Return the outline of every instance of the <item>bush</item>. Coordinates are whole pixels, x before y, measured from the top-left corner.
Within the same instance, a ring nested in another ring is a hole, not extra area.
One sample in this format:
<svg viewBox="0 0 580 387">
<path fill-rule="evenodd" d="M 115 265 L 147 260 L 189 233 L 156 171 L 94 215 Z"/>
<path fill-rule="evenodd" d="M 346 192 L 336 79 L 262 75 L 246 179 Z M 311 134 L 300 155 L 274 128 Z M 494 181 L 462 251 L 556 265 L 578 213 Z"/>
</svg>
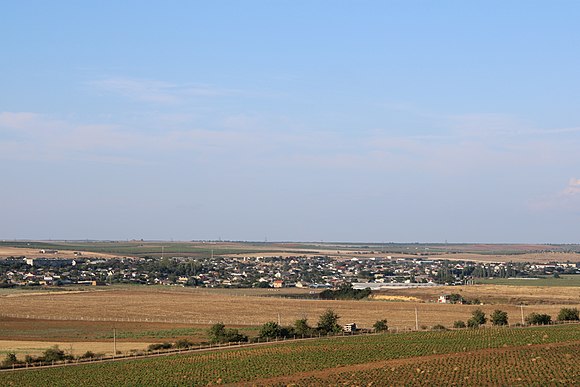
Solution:
<svg viewBox="0 0 580 387">
<path fill-rule="evenodd" d="M 437 331 L 443 331 L 448 329 L 443 325 L 441 324 L 437 324 L 432 327 L 432 330 Z"/>
<path fill-rule="evenodd" d="M 216 343 L 239 342 L 248 342 L 248 337 L 242 334 L 236 329 L 226 329 L 224 323 L 215 323 L 208 331 L 208 335 L 211 343 Z"/>
<path fill-rule="evenodd" d="M 579 321 L 580 319 L 579 310 L 576 308 L 562 308 L 559 313 L 557 317 L 558 322 L 559 321 Z"/>
<path fill-rule="evenodd" d="M 303 318 L 305 319 L 300 319 L 295 321 L 294 328 L 294 332 L 296 335 L 303 336 L 308 336 L 312 335 L 314 330 L 313 328 L 309 326 L 307 319 Z"/>
<path fill-rule="evenodd" d="M 383 319 L 375 322 L 373 326 L 375 332 L 383 332 L 388 331 L 388 324 L 387 319 Z"/>
<path fill-rule="evenodd" d="M 495 326 L 499 326 L 508 325 L 508 316 L 507 312 L 497 309 L 491 315 L 491 320 L 493 325 Z"/>
<path fill-rule="evenodd" d="M 551 316 L 547 314 L 530 313 L 525 319 L 526 323 L 532 325 L 547 325 L 551 323 Z"/>
<path fill-rule="evenodd" d="M 281 336 L 281 330 L 282 330 L 279 324 L 275 322 L 268 322 L 264 324 L 263 324 L 261 328 L 260 327 L 259 337 L 262 339 L 273 339 Z"/>
<path fill-rule="evenodd" d="M 61 361 L 65 359 L 65 354 L 63 350 L 59 349 L 58 345 L 56 345 L 44 351 L 42 359 L 38 360 L 49 362 L 56 361 Z"/>
<path fill-rule="evenodd" d="M 470 328 L 478 328 L 480 325 L 478 321 L 472 318 L 467 321 L 467 327 Z"/>
<path fill-rule="evenodd" d="M 186 339 L 181 339 L 177 341 L 176 341 L 174 345 L 175 348 L 180 348 L 180 349 L 192 347 L 193 343 Z"/>
<path fill-rule="evenodd" d="M 79 357 L 82 359 L 91 359 L 97 357 L 96 354 L 91 351 L 88 351 Z"/>
<path fill-rule="evenodd" d="M 149 345 L 148 348 L 149 351 L 156 351 L 161 350 L 168 349 L 172 348 L 172 344 L 167 342 L 163 342 L 165 343 L 154 343 Z"/>
<path fill-rule="evenodd" d="M 454 322 L 453 327 L 456 328 L 466 328 L 466 325 L 464 321 L 458 320 Z"/>
<path fill-rule="evenodd" d="M 20 363 L 17 359 L 16 354 L 14 353 L 7 353 L 5 358 L 3 362 L 2 361 L 2 366 L 7 367 L 16 364 Z"/>
</svg>

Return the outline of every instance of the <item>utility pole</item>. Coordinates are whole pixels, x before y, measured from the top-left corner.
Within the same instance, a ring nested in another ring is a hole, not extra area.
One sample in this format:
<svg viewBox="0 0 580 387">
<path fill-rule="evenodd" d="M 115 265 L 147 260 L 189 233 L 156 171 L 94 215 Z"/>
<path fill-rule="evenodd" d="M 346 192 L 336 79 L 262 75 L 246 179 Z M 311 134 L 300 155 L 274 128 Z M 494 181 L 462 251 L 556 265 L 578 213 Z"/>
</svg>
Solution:
<svg viewBox="0 0 580 387">
<path fill-rule="evenodd" d="M 419 328 L 418 315 L 418 311 L 416 306 L 415 308 L 415 315 L 416 329 L 418 332 Z"/>
<path fill-rule="evenodd" d="M 523 326 L 525 323 L 524 319 L 523 304 L 520 305 L 521 309 L 521 322 Z"/>
<path fill-rule="evenodd" d="M 114 328 L 113 331 L 113 338 L 114 350 L 113 357 L 115 357 L 117 353 L 116 344 L 116 328 Z"/>
</svg>

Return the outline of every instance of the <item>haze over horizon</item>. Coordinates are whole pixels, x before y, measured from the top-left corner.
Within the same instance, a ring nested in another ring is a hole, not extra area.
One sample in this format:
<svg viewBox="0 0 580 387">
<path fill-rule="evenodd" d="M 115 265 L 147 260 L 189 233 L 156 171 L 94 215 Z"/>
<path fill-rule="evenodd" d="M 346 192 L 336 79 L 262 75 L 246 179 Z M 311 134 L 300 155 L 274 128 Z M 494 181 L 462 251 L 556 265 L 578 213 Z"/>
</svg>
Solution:
<svg viewBox="0 0 580 387">
<path fill-rule="evenodd" d="M 580 214 L 580 34 L 578 2 L 514 1 L 435 2 L 405 1 L 275 1 L 174 1 L 160 3 L 100 1 L 25 1 L 4 3 L 0 26 L 0 172 L 3 184 L 0 190 L 0 239 L 195 240 L 414 242 L 580 243 Z"/>
</svg>

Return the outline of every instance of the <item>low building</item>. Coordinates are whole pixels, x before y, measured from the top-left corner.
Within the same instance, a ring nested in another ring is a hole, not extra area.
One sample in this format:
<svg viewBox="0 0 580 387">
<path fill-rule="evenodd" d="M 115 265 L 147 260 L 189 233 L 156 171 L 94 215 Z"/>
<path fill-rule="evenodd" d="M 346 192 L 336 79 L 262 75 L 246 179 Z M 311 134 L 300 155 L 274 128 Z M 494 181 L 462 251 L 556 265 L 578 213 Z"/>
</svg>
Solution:
<svg viewBox="0 0 580 387">
<path fill-rule="evenodd" d="M 356 323 L 352 322 L 354 323 L 345 324 L 343 327 L 343 331 L 349 333 L 355 332 L 357 331 L 357 327 Z"/>
</svg>

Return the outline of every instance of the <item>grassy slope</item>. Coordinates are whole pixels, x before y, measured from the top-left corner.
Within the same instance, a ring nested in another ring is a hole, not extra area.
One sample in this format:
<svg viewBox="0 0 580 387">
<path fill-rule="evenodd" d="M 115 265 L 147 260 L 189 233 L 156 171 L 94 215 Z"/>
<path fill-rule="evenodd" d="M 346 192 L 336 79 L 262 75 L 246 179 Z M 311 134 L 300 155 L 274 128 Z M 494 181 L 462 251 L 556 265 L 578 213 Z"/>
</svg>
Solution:
<svg viewBox="0 0 580 387">
<path fill-rule="evenodd" d="M 137 360 L 46 369 L 0 373 L 0 385 L 32 386 L 41 384 L 57 386 L 102 385 L 204 385 L 210 383 L 227 383 L 257 380 L 264 378 L 293 375 L 297 373 L 393 359 L 408 358 L 440 354 L 464 352 L 488 348 L 504 348 L 540 344 L 578 341 L 580 337 L 580 325 L 513 329 L 506 328 L 439 332 L 420 332 L 313 340 L 209 353 L 198 353 Z"/>
</svg>

